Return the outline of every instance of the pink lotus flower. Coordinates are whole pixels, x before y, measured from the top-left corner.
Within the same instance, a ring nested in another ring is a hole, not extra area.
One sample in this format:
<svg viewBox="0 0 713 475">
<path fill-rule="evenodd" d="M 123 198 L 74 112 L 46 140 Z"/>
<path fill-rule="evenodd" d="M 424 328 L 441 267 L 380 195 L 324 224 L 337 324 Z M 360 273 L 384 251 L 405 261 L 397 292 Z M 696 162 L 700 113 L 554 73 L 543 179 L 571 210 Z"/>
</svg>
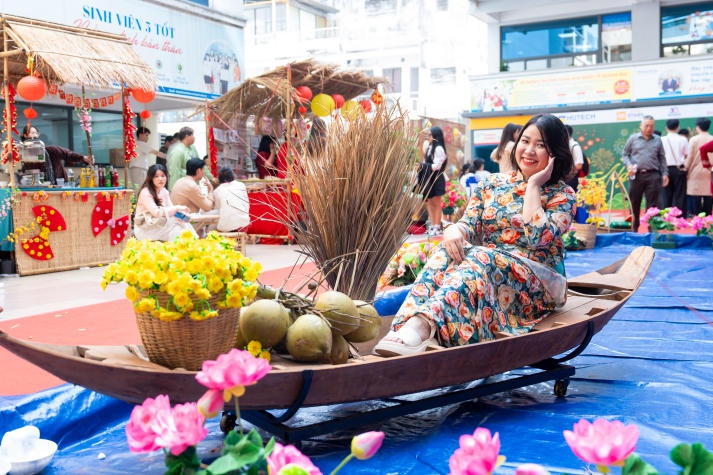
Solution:
<svg viewBox="0 0 713 475">
<path fill-rule="evenodd" d="M 125 430 L 130 451 L 138 453 L 155 451 L 162 446 L 156 444 L 157 430 L 162 425 L 159 421 L 170 418 L 170 403 L 167 395 L 159 395 L 155 399 L 147 398 L 142 405 L 134 407 Z"/>
<path fill-rule="evenodd" d="M 215 389 L 209 389 L 199 400 L 197 403 L 199 412 L 206 418 L 211 418 L 216 416 L 224 407 L 223 395 L 221 390 Z"/>
<path fill-rule="evenodd" d="M 173 408 L 170 419 L 166 421 L 168 424 L 157 437 L 156 443 L 162 447 L 170 448 L 171 454 L 178 455 L 190 446 L 196 445 L 207 436 L 208 431 L 204 426 L 205 418 L 199 411 L 196 403 L 185 403 L 187 404 L 178 405 Z"/>
<path fill-rule="evenodd" d="M 233 349 L 229 353 L 221 355 L 215 360 L 205 361 L 202 366 L 202 370 L 196 375 L 196 379 L 202 384 L 210 389 L 222 390 L 224 399 L 227 403 L 232 396 L 239 397 L 246 391 L 244 387 L 254 384 L 271 370 L 271 366 L 265 359 L 253 357 L 248 351 Z"/>
<path fill-rule="evenodd" d="M 498 453 L 500 449 L 499 435 L 497 432 L 493 437 L 487 428 L 478 427 L 472 435 L 462 435 L 459 440 L 460 448 L 455 450 L 449 461 L 450 475 L 488 475 L 504 461 L 504 457 L 499 457 Z"/>
<path fill-rule="evenodd" d="M 599 418 L 592 423 L 583 419 L 574 425 L 574 431 L 564 431 L 564 437 L 575 455 L 582 460 L 589 463 L 603 465 L 610 465 L 621 464 L 635 449 L 639 434 L 637 427 L 633 425 L 625 426 L 621 421 L 609 421 Z"/>
<path fill-rule="evenodd" d="M 351 445 L 351 452 L 353 456 L 360 460 L 365 460 L 370 458 L 378 451 L 382 444 L 384 437 L 384 433 L 379 431 L 372 431 L 363 433 L 353 437 Z"/>
<path fill-rule="evenodd" d="M 530 463 L 519 465 L 516 470 L 515 475 L 551 475 L 545 468 L 538 464 Z"/>
<path fill-rule="evenodd" d="M 178 405 L 171 410 L 169 397 L 165 395 L 159 395 L 155 399 L 147 398 L 142 405 L 134 407 L 126 427 L 127 441 L 132 452 L 149 452 L 162 447 L 169 448 L 174 455 L 178 455 L 190 446 L 195 445 L 206 437 L 208 431 L 203 426 L 205 419 L 198 411 L 197 405 L 193 403 Z"/>
<path fill-rule="evenodd" d="M 276 442 L 270 455 L 267 457 L 268 469 L 269 474 L 279 474 L 282 469 L 289 465 L 296 465 L 304 470 L 310 475 L 322 475 L 321 471 L 313 464 L 309 458 L 300 452 L 297 448 L 292 445 L 283 446 L 281 443 Z"/>
</svg>

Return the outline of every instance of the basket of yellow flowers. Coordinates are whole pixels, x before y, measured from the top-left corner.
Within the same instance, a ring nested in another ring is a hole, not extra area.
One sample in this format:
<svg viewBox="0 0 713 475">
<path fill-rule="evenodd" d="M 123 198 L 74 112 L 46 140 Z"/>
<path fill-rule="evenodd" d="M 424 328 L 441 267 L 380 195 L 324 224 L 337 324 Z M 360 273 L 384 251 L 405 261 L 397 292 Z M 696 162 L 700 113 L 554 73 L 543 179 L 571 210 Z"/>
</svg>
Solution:
<svg viewBox="0 0 713 475">
<path fill-rule="evenodd" d="M 119 260 L 107 266 L 101 284 L 104 289 L 110 283 L 126 282 L 126 295 L 133 303 L 137 324 L 145 350 L 150 361 L 171 368 L 200 369 L 203 361 L 213 359 L 235 347 L 238 328 L 239 309 L 253 300 L 257 291 L 257 279 L 262 266 L 234 250 L 234 243 L 213 233 L 200 240 L 187 231 L 175 240 L 170 242 L 129 240 Z"/>
</svg>

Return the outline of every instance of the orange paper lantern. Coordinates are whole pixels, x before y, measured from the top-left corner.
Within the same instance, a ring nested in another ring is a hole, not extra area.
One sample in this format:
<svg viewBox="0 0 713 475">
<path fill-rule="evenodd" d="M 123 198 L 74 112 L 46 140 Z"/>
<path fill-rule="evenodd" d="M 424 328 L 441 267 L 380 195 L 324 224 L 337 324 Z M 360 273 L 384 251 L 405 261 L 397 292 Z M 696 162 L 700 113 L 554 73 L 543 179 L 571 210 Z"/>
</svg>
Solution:
<svg viewBox="0 0 713 475">
<path fill-rule="evenodd" d="M 333 94 L 332 97 L 334 101 L 336 109 L 340 109 L 343 105 L 345 101 L 344 97 L 342 95 L 338 94 Z"/>
<path fill-rule="evenodd" d="M 146 119 L 150 118 L 152 114 L 151 113 L 149 110 L 142 110 L 139 115 L 142 119 Z"/>
<path fill-rule="evenodd" d="M 155 97 L 156 93 L 152 90 L 142 89 L 132 89 L 132 95 L 138 102 L 143 103 L 148 103 L 152 101 Z"/>
<path fill-rule="evenodd" d="M 36 101 L 42 99 L 46 93 L 46 83 L 39 77 L 30 75 L 32 76 L 25 76 L 18 81 L 17 87 L 17 91 L 22 98 L 29 101 Z"/>
<path fill-rule="evenodd" d="M 311 90 L 308 86 L 299 86 L 295 88 L 296 95 L 297 95 L 300 102 L 308 102 L 312 99 L 313 95 L 312 91 Z"/>
<path fill-rule="evenodd" d="M 23 110 L 23 112 L 24 116 L 29 120 L 35 119 L 38 115 L 37 111 L 31 107 L 29 107 Z"/>
</svg>

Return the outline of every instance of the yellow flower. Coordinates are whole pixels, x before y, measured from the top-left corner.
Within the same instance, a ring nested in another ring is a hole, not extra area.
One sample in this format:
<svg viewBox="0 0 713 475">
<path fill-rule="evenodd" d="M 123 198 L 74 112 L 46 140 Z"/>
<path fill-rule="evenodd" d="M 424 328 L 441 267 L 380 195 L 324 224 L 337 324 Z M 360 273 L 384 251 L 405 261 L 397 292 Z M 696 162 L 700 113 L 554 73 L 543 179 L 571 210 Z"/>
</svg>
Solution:
<svg viewBox="0 0 713 475">
<path fill-rule="evenodd" d="M 271 357 L 270 354 L 271 353 L 267 350 L 262 350 L 259 355 L 260 358 L 264 359 L 269 362 Z"/>
<path fill-rule="evenodd" d="M 131 286 L 127 286 L 125 293 L 126 297 L 132 302 L 134 302 L 139 298 L 139 294 L 135 287 Z"/>
<path fill-rule="evenodd" d="M 260 342 L 256 340 L 252 340 L 248 343 L 247 347 L 247 351 L 252 355 L 257 358 L 262 350 L 262 346 Z"/>
<path fill-rule="evenodd" d="M 195 238 L 190 232 L 186 232 L 172 242 L 140 241 L 130 237 L 119 260 L 106 266 L 100 285 L 104 290 L 109 283 L 123 282 L 127 284 L 126 295 L 133 302 L 137 312 L 150 312 L 154 317 L 168 321 L 179 319 L 188 314 L 190 318 L 201 320 L 217 316 L 217 310 L 230 307 L 239 308 L 255 297 L 257 289 L 256 281 L 263 267 L 234 250 L 232 242 L 212 232 L 204 239 Z M 150 294 L 142 298 L 141 290 Z M 155 298 L 166 293 L 167 297 Z"/>
</svg>

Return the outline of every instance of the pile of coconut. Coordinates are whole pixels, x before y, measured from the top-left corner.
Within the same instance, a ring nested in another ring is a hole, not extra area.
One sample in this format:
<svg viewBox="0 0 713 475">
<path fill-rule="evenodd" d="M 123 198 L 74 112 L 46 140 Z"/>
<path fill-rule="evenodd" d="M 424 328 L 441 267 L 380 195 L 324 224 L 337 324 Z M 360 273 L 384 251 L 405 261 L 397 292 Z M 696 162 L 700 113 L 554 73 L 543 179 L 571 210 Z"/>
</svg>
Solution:
<svg viewBox="0 0 713 475">
<path fill-rule="evenodd" d="M 279 353 L 285 351 L 297 362 L 342 364 L 346 363 L 350 355 L 350 343 L 363 343 L 378 337 L 382 320 L 373 305 L 360 300 L 353 300 L 342 292 L 330 290 L 319 294 L 314 300 L 287 292 L 281 292 L 261 285 L 258 295 L 259 299 L 242 309 L 240 316 L 237 347 L 242 348 L 252 341 L 259 341 L 263 348 L 269 348 Z"/>
</svg>

